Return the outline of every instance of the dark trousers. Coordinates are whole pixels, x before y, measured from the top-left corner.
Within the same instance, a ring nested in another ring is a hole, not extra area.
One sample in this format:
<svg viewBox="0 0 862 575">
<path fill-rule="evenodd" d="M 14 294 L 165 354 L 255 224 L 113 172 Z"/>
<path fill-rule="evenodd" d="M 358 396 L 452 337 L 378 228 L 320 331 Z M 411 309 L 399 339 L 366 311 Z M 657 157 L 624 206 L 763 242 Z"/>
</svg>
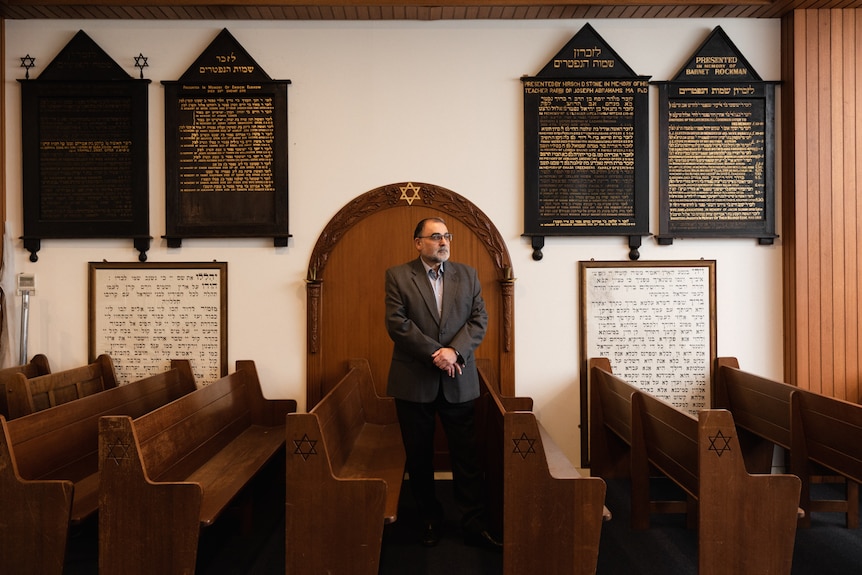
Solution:
<svg viewBox="0 0 862 575">
<path fill-rule="evenodd" d="M 443 510 L 435 492 L 433 456 L 436 419 L 438 415 L 447 439 L 452 466 L 454 498 L 461 516 L 461 526 L 467 533 L 477 533 L 486 528 L 484 517 L 484 486 L 482 470 L 477 453 L 474 420 L 474 401 L 454 404 L 447 401 L 440 392 L 435 401 L 428 403 L 418 403 L 396 399 L 396 406 L 407 458 L 406 464 L 410 487 L 423 521 L 439 522 L 443 517 Z"/>
</svg>

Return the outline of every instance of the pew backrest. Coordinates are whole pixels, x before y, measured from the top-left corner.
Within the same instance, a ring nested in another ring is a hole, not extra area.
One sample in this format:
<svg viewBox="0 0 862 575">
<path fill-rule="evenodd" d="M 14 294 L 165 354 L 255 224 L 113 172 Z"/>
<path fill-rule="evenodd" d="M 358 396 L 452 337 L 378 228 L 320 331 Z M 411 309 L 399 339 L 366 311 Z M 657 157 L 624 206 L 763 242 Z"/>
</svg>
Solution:
<svg viewBox="0 0 862 575">
<path fill-rule="evenodd" d="M 862 483 L 862 406 L 837 398 L 822 395 L 807 390 L 797 389 L 791 400 L 793 417 L 793 432 L 794 436 L 793 449 L 800 452 L 796 459 L 792 453 L 792 460 L 801 462 L 807 459 L 815 462 L 858 483 Z M 805 472 L 797 468 L 795 472 Z"/>
<path fill-rule="evenodd" d="M 736 358 L 725 357 L 716 359 L 715 384 L 716 407 L 728 409 L 732 413 L 736 425 L 787 449 L 791 448 L 791 395 L 800 388 L 741 371 Z"/>
<path fill-rule="evenodd" d="M 612 478 L 628 477 L 630 473 L 630 450 L 632 442 L 632 397 L 639 390 L 624 380 L 612 374 L 610 364 L 607 358 L 591 358 L 589 362 L 590 416 L 589 429 L 590 455 L 590 466 L 593 473 L 601 477 Z"/>
<path fill-rule="evenodd" d="M 194 390 L 195 386 L 194 377 L 188 360 L 172 360 L 170 370 L 110 390 L 28 415 L 8 422 L 8 441 L 14 453 L 19 472 L 24 479 L 65 479 L 77 481 L 98 470 L 98 420 L 102 415 L 119 414 L 137 417 Z"/>
<path fill-rule="evenodd" d="M 3 415 L 7 420 L 11 419 L 8 408 L 8 403 L 6 397 L 6 382 L 18 374 L 21 374 L 28 379 L 51 373 L 50 365 L 47 357 L 43 354 L 36 354 L 28 363 L 21 365 L 0 369 L 0 415 Z"/>
<path fill-rule="evenodd" d="M 86 365 L 31 378 L 27 378 L 21 373 L 12 375 L 6 382 L 6 400 L 10 418 L 16 418 L 52 407 L 109 389 L 117 387 L 116 373 L 110 356 L 102 354 L 93 362 Z"/>
<path fill-rule="evenodd" d="M 698 444 L 698 419 L 647 393 L 637 392 L 632 395 L 632 421 L 633 431 L 632 435 L 633 451 L 645 453 L 649 463 L 671 478 L 693 498 L 699 499 Z"/>
</svg>

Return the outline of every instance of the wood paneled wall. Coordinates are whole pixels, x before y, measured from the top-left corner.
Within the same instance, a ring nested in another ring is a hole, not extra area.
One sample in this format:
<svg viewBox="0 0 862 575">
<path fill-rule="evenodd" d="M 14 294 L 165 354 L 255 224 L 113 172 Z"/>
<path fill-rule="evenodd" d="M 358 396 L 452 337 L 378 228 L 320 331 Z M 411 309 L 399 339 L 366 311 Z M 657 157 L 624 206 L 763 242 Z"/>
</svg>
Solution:
<svg viewBox="0 0 862 575">
<path fill-rule="evenodd" d="M 862 233 L 862 200 L 859 196 L 862 171 L 858 158 L 862 148 L 862 33 L 862 10 L 833 10 L 798 10 L 783 19 L 782 60 L 782 229 L 784 252 L 784 303 L 785 379 L 801 387 L 856 402 L 860 401 L 860 356 L 862 352 L 860 292 L 862 288 L 860 261 Z"/>
</svg>

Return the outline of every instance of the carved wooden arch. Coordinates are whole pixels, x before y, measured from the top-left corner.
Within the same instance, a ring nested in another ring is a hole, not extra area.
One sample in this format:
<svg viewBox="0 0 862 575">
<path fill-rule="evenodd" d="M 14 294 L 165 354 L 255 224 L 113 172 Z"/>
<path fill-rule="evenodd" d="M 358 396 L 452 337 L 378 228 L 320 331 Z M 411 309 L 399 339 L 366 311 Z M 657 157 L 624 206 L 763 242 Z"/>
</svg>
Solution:
<svg viewBox="0 0 862 575">
<path fill-rule="evenodd" d="M 476 353 L 477 357 L 488 358 L 499 379 L 501 393 L 514 396 L 514 275 L 507 247 L 496 227 L 479 208 L 463 196 L 440 186 L 417 182 L 387 184 L 363 194 L 348 203 L 330 220 L 319 237 L 312 252 L 306 281 L 307 305 L 307 409 L 312 408 L 345 372 L 345 362 L 353 357 L 367 357 L 371 364 L 377 390 L 384 393 L 392 344 L 385 331 L 383 293 L 385 269 L 417 256 L 411 240 L 414 226 L 422 217 L 443 216 L 454 235 L 452 259 L 475 266 L 478 271 L 489 316 L 488 334 Z"/>
</svg>

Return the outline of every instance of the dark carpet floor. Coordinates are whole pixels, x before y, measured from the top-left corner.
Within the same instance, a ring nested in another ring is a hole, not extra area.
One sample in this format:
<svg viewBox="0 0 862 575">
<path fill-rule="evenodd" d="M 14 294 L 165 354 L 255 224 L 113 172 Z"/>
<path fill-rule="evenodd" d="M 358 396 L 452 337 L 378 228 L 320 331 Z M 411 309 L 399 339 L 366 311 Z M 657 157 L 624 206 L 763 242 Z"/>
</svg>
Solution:
<svg viewBox="0 0 862 575">
<path fill-rule="evenodd" d="M 697 540 L 695 531 L 686 529 L 683 515 L 652 516 L 650 530 L 634 532 L 629 526 L 628 483 L 620 480 L 608 481 L 607 505 L 614 518 L 603 525 L 597 571 L 598 575 L 693 575 L 697 573 Z M 204 575 L 270 575 L 284 573 L 284 542 L 283 497 L 274 490 L 265 497 L 255 497 L 262 502 L 254 508 L 254 529 L 244 531 L 239 528 L 241 512 L 230 514 L 203 532 L 200 544 L 197 573 Z M 379 575 L 493 575 L 502 573 L 502 554 L 491 550 L 466 546 L 462 541 L 457 519 L 451 511 L 443 526 L 443 537 L 438 547 L 424 548 L 417 542 L 415 516 L 408 489 L 403 491 L 399 521 L 385 528 Z M 840 514 L 818 513 L 813 515 L 811 528 L 797 530 L 792 575 L 862 575 L 862 529 L 848 530 L 843 525 L 843 518 Z M 92 575 L 97 573 L 97 541 L 95 524 L 86 524 L 74 529 L 70 538 L 65 575 Z M 451 489 L 448 481 L 440 481 L 440 497 L 451 509 Z M 816 486 L 819 491 L 837 489 L 833 486 Z"/>
</svg>

